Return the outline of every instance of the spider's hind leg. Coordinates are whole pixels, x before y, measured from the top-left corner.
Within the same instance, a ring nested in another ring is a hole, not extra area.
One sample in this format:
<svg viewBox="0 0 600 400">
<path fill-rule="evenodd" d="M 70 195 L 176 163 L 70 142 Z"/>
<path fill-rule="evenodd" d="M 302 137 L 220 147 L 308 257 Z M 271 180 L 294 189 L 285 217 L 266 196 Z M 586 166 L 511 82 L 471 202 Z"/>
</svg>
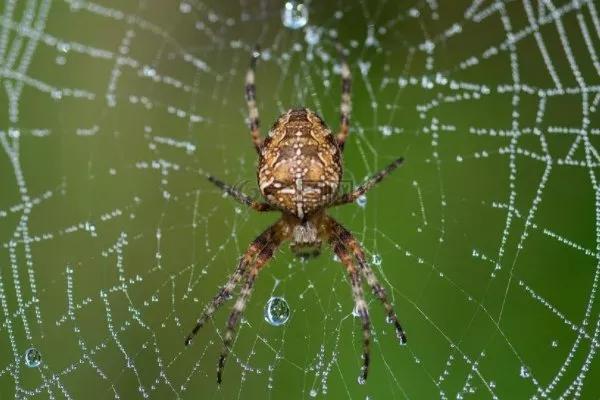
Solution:
<svg viewBox="0 0 600 400">
<path fill-rule="evenodd" d="M 277 232 L 276 227 L 278 225 L 273 225 L 266 230 L 253 241 L 240 259 L 238 266 L 234 272 L 208 305 L 205 308 L 202 314 L 198 319 L 195 326 L 185 340 L 185 345 L 190 345 L 193 338 L 201 328 L 223 304 L 232 294 L 235 288 L 241 279 L 246 273 L 248 267 L 254 259 L 273 239 Z"/>
<path fill-rule="evenodd" d="M 404 344 L 408 341 L 406 335 L 388 298 L 385 290 L 368 264 L 363 250 L 360 244 L 348 230 L 332 218 L 329 218 L 330 233 L 333 237 L 337 237 L 344 245 L 348 249 L 352 252 L 358 262 L 360 271 L 375 295 L 380 301 L 384 307 L 388 318 L 395 325 L 396 334 L 401 344 Z"/>
<path fill-rule="evenodd" d="M 286 239 L 285 232 L 286 223 L 281 220 L 272 226 L 273 234 L 268 242 L 267 241 L 256 258 L 251 268 L 247 271 L 245 284 L 242 288 L 239 296 L 234 305 L 226 325 L 226 330 L 223 341 L 224 346 L 218 362 L 217 373 L 217 381 L 220 385 L 222 381 L 222 375 L 226 359 L 230 351 L 231 345 L 233 341 L 236 327 L 250 297 L 256 279 L 259 271 L 273 256 L 275 251 L 284 239 Z"/>
<path fill-rule="evenodd" d="M 355 303 L 355 309 L 361 320 L 363 333 L 363 364 L 361 368 L 361 373 L 359 377 L 359 382 L 364 384 L 368 375 L 370 360 L 370 340 L 371 334 L 370 325 L 370 321 L 367 304 L 365 300 L 362 285 L 362 281 L 358 270 L 357 270 L 350 253 L 341 240 L 333 235 L 329 238 L 334 252 L 346 267 L 352 288 L 352 292 Z"/>
</svg>

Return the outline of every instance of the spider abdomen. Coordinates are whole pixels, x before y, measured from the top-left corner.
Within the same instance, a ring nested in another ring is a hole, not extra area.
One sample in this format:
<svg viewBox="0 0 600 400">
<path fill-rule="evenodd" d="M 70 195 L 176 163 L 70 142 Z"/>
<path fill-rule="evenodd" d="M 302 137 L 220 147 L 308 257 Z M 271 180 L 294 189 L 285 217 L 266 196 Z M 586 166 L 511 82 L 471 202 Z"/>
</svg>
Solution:
<svg viewBox="0 0 600 400">
<path fill-rule="evenodd" d="M 258 182 L 261 192 L 269 203 L 302 219 L 313 212 L 330 204 L 337 192 L 342 172 L 340 151 L 333 135 L 318 115 L 306 108 L 290 110 L 279 118 L 269 132 L 269 136 L 264 142 L 259 161 Z"/>
</svg>

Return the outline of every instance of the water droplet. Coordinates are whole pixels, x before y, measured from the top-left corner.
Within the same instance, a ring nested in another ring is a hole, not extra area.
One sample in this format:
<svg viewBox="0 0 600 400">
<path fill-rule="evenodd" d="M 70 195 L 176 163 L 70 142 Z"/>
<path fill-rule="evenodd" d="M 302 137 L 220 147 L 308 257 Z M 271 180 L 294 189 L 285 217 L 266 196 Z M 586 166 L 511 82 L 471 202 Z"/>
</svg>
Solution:
<svg viewBox="0 0 600 400">
<path fill-rule="evenodd" d="M 288 320 L 290 316 L 290 310 L 287 302 L 284 298 L 280 297 L 271 297 L 267 302 L 265 306 L 264 313 L 265 321 L 274 326 L 279 326 L 285 324 Z"/>
<path fill-rule="evenodd" d="M 528 378 L 530 377 L 530 373 L 527 367 L 525 366 L 521 366 L 519 375 L 520 375 L 521 378 Z"/>
<path fill-rule="evenodd" d="M 558 346 L 558 342 L 557 340 L 553 340 L 551 344 L 553 348 L 557 348 Z"/>
<path fill-rule="evenodd" d="M 391 136 L 393 132 L 393 128 L 389 125 L 384 125 L 379 127 L 380 132 L 385 136 Z"/>
<path fill-rule="evenodd" d="M 62 52 L 63 53 L 68 53 L 70 49 L 70 45 L 68 43 L 62 42 L 58 42 L 56 46 L 58 51 Z"/>
<path fill-rule="evenodd" d="M 42 357 L 40 352 L 35 348 L 31 348 L 27 349 L 24 356 L 24 360 L 27 367 L 34 368 L 38 367 L 41 363 L 42 361 Z"/>
<path fill-rule="evenodd" d="M 305 33 L 305 38 L 306 42 L 310 45 L 314 45 L 318 43 L 320 39 L 320 31 L 316 28 L 312 26 L 308 26 Z"/>
<path fill-rule="evenodd" d="M 352 313 L 353 316 L 355 317 L 359 317 L 360 315 L 358 311 L 357 306 L 354 306 Z"/>
<path fill-rule="evenodd" d="M 73 11 L 78 11 L 82 6 L 81 2 L 77 0 L 78 1 L 72 1 L 70 4 L 70 10 Z"/>
<path fill-rule="evenodd" d="M 365 195 L 360 195 L 356 200 L 357 205 L 358 205 L 363 208 L 365 207 L 367 203 L 367 199 Z"/>
<path fill-rule="evenodd" d="M 376 266 L 380 266 L 382 263 L 382 257 L 378 254 L 373 254 L 372 257 L 372 261 L 371 259 L 372 264 Z"/>
<path fill-rule="evenodd" d="M 362 374 L 361 372 L 361 376 L 360 374 L 357 380 L 358 384 L 363 385 L 366 383 L 366 380 Z"/>
<path fill-rule="evenodd" d="M 180 12 L 185 14 L 190 12 L 192 8 L 193 7 L 189 4 L 185 2 L 181 2 L 179 6 Z"/>
<path fill-rule="evenodd" d="M 303 27 L 307 24 L 308 20 L 308 8 L 302 3 L 298 3 L 293 1 L 286 2 L 282 11 L 282 22 L 285 27 L 292 29 L 299 29 Z"/>
<path fill-rule="evenodd" d="M 310 397 L 316 397 L 317 393 L 318 392 L 314 389 L 311 389 L 309 393 Z"/>
<path fill-rule="evenodd" d="M 400 328 L 399 330 L 397 326 L 396 328 L 396 336 L 399 341 L 399 344 L 402 346 L 406 346 L 407 344 L 407 339 L 405 334 Z M 394 324 L 396 321 L 397 320 L 393 320 Z"/>
<path fill-rule="evenodd" d="M 156 70 L 150 66 L 146 65 L 145 67 L 144 65 L 142 72 L 144 76 L 150 77 L 154 77 L 156 74 Z"/>
</svg>

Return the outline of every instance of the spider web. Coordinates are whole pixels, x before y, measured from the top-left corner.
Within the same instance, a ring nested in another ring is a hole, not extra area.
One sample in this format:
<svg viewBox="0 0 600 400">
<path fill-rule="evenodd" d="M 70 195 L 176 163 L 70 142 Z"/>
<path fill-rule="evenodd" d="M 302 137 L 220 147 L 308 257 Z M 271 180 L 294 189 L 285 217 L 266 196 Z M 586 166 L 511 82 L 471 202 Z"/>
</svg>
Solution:
<svg viewBox="0 0 600 400">
<path fill-rule="evenodd" d="M 363 1 L 307 2 L 309 24 L 295 31 L 281 24 L 282 3 L 273 1 L 206 2 L 43 0 L 4 0 L 0 20 L 0 147 L 0 306 L 0 392 L 3 398 L 201 398 L 300 397 L 391 399 L 422 398 L 597 398 L 600 392 L 597 351 L 600 327 L 598 295 L 600 230 L 600 194 L 597 181 L 600 89 L 600 19 L 595 1 L 530 0 L 514 1 Z M 359 182 L 402 154 L 407 163 L 357 203 L 331 212 L 361 240 L 409 335 L 408 346 L 399 346 L 378 302 L 369 297 L 373 334 L 371 373 L 366 385 L 358 385 L 362 336 L 344 270 L 328 251 L 306 264 L 293 259 L 285 245 L 260 275 L 226 367 L 222 388 L 216 387 L 216 364 L 230 301 L 187 349 L 182 342 L 198 315 L 230 273 L 249 242 L 277 217 L 255 214 L 222 195 L 201 176 L 208 171 L 255 194 L 255 156 L 244 121 L 243 80 L 251 51 L 258 42 L 262 48 L 257 74 L 259 106 L 264 127 L 290 107 L 304 105 L 316 110 L 333 128 L 337 127 L 340 85 L 336 44 L 346 47 L 353 72 L 353 109 L 351 135 L 344 154 L 345 180 Z M 271 295 L 286 298 L 292 314 L 282 326 L 267 325 L 262 311 Z M 38 350 L 42 362 L 36 366 L 29 357 Z"/>
</svg>

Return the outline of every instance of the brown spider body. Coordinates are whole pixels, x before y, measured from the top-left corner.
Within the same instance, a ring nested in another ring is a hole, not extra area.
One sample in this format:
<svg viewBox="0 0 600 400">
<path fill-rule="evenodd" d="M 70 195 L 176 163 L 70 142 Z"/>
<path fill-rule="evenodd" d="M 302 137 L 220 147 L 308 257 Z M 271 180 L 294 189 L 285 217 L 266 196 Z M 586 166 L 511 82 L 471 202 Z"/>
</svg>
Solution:
<svg viewBox="0 0 600 400">
<path fill-rule="evenodd" d="M 294 227 L 291 233 L 291 249 L 296 256 L 304 258 L 320 254 L 321 239 L 319 211 L 327 207 L 334 199 L 337 194 L 342 173 L 341 153 L 335 138 L 320 117 L 315 113 L 305 108 L 299 108 L 290 110 L 278 118 L 264 142 L 261 150 L 257 177 L 260 190 L 268 203 L 283 211 Z"/>
<path fill-rule="evenodd" d="M 217 382 L 221 383 L 225 361 L 233 342 L 235 329 L 244 310 L 259 272 L 273 256 L 277 248 L 286 240 L 291 241 L 291 247 L 295 255 L 304 257 L 318 255 L 322 242 L 327 242 L 345 267 L 348 274 L 357 313 L 361 321 L 363 333 L 363 362 L 359 382 L 363 384 L 367 377 L 369 365 L 370 321 L 362 286 L 365 281 L 385 308 L 388 319 L 393 322 L 400 342 L 405 343 L 406 337 L 383 287 L 366 261 L 366 256 L 360 244 L 350 232 L 326 213 L 327 208 L 353 202 L 401 164 L 402 158 L 396 160 L 348 193 L 338 194 L 342 175 L 342 153 L 349 129 L 351 76 L 349 68 L 345 61 L 341 63 L 342 91 L 340 110 L 340 131 L 334 136 L 317 114 L 305 108 L 292 109 L 280 116 L 271 129 L 267 138 L 261 138 L 255 95 L 254 74 L 255 63 L 259 53 L 255 52 L 246 76 L 246 99 L 249 112 L 249 124 L 253 142 L 259 156 L 259 163 L 257 172 L 258 186 L 266 202 L 257 201 L 239 190 L 209 175 L 208 179 L 238 201 L 258 211 L 282 211 L 282 217 L 256 238 L 241 257 L 237 268 L 206 308 L 185 341 L 186 345 L 190 344 L 193 337 L 205 323 L 232 294 L 235 288 L 243 278 L 244 283 L 227 322 L 227 328 L 224 337 L 224 348 L 217 366 Z"/>
<path fill-rule="evenodd" d="M 319 116 L 306 108 L 291 109 L 279 118 L 269 132 L 269 136 L 265 140 L 260 155 L 258 174 L 258 184 L 261 192 L 268 202 L 283 211 L 294 215 L 304 222 L 314 212 L 327 206 L 332 202 L 337 192 L 342 174 L 341 153 L 335 138 Z"/>
</svg>

